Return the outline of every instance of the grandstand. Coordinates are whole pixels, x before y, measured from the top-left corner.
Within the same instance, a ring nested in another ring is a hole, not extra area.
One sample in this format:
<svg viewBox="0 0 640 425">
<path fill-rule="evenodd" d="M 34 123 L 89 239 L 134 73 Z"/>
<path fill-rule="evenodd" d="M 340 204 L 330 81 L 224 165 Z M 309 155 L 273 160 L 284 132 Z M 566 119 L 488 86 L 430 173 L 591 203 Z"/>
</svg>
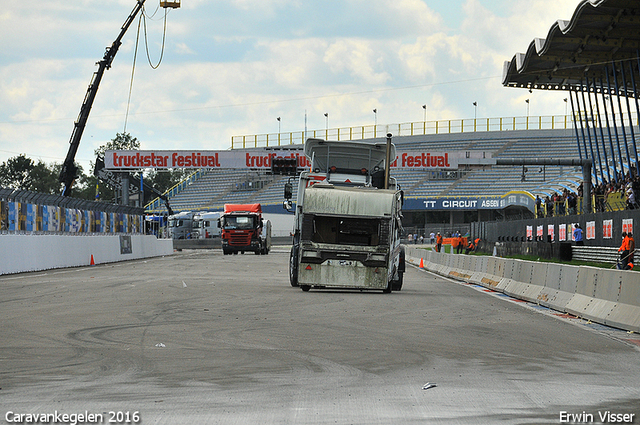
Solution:
<svg viewBox="0 0 640 425">
<path fill-rule="evenodd" d="M 447 197 L 502 196 L 511 191 L 528 191 L 534 199 L 536 195 L 543 197 L 567 190 L 576 192 L 582 178 L 581 169 L 563 166 L 530 167 L 523 172 L 523 167 L 503 166 L 461 166 L 459 170 L 436 171 L 426 170 L 392 169 L 390 174 L 395 177 L 405 192 L 405 197 L 413 199 Z M 482 151 L 495 158 L 538 159 L 577 158 L 575 133 L 571 129 L 564 130 L 540 130 L 462 133 L 437 135 L 401 136 L 393 140 L 399 150 L 428 149 L 432 151 Z M 201 170 L 199 179 L 191 178 L 191 184 L 184 185 L 181 191 L 170 198 L 170 203 L 174 211 L 221 210 L 225 203 L 260 203 L 276 210 L 282 206 L 284 185 L 290 177 L 269 175 L 265 172 L 242 170 L 216 170 Z M 148 212 L 165 213 L 163 204 L 159 202 L 148 206 Z M 298 186 L 294 181 L 294 192 Z"/>
</svg>

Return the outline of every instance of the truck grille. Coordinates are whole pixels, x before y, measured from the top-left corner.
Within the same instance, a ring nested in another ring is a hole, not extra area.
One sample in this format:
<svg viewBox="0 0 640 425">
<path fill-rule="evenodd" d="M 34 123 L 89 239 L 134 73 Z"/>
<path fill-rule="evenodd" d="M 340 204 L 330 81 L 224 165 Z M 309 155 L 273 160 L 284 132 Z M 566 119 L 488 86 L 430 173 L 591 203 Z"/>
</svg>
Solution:
<svg viewBox="0 0 640 425">
<path fill-rule="evenodd" d="M 251 242 L 251 235 L 249 234 L 237 233 L 233 233 L 229 235 L 229 241 L 230 245 L 239 246 L 249 246 Z"/>
</svg>

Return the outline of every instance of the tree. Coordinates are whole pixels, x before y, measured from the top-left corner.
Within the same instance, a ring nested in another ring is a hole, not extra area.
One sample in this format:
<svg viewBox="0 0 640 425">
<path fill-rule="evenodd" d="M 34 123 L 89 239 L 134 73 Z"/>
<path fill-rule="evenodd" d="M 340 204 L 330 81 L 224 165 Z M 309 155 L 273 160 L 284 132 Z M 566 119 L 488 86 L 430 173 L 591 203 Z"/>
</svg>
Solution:
<svg viewBox="0 0 640 425">
<path fill-rule="evenodd" d="M 34 167 L 33 161 L 25 156 L 24 153 L 16 157 L 10 158 L 4 163 L 0 164 L 0 186 L 10 188 L 24 190 L 30 190 L 32 179 L 30 175 L 31 171 Z"/>
<path fill-rule="evenodd" d="M 21 190 L 26 190 L 43 193 L 56 194 L 60 192 L 60 184 L 57 177 L 58 177 L 60 165 L 56 164 L 49 166 L 40 160 L 36 163 L 31 159 L 22 154 L 16 157 L 10 158 L 4 163 L 0 164 L 0 186 L 10 188 Z"/>
<path fill-rule="evenodd" d="M 61 194 L 61 184 L 58 179 L 61 167 L 61 164 L 55 163 L 51 165 L 47 165 L 43 161 L 39 160 L 32 169 L 30 173 L 30 176 L 32 180 L 31 185 L 29 190 L 40 193 L 57 194 Z"/>
<path fill-rule="evenodd" d="M 101 146 L 94 151 L 96 157 L 104 158 L 105 152 L 108 150 L 140 150 L 140 142 L 134 137 L 132 137 L 130 133 L 116 133 L 116 137 L 106 144 Z"/>
</svg>

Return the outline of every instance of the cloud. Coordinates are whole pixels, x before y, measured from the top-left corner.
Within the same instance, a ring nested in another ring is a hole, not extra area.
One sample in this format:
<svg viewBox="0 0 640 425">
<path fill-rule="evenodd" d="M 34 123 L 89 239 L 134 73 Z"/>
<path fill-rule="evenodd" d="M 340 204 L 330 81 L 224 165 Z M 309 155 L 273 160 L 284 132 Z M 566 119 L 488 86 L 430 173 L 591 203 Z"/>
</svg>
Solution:
<svg viewBox="0 0 640 425">
<path fill-rule="evenodd" d="M 272 0 L 238 0 L 226 2 L 187 0 L 180 9 L 168 12 L 165 56 L 158 70 L 150 70 L 140 44 L 130 105 L 127 105 L 137 22 L 129 29 L 111 69 L 105 72 L 77 157 L 88 164 L 96 147 L 113 138 L 124 126 L 126 109 L 130 107 L 126 128 L 146 147 L 227 149 L 233 136 L 276 133 L 280 116 L 282 131 L 304 131 L 305 121 L 309 130 L 325 129 L 325 113 L 329 113 L 329 127 L 373 125 L 375 108 L 379 124 L 404 123 L 423 120 L 422 104 L 427 104 L 430 121 L 473 117 L 472 101 L 479 101 L 479 116 L 523 115 L 526 92 L 501 87 L 502 63 L 526 48 L 534 37 L 544 37 L 556 19 L 569 18 L 578 0 L 518 0 L 493 2 L 476 0 L 457 1 L 387 0 L 331 0 L 324 2 Z M 108 5 L 94 0 L 67 2 L 55 0 L 13 2 L 0 13 L 0 37 L 8 41 L 0 54 L 0 147 L 64 159 L 73 126 L 88 85 L 106 46 L 110 45 L 136 2 L 119 0 Z M 564 113 L 563 93 L 532 93 L 531 113 Z M 164 14 L 161 10 L 147 22 L 151 58 L 159 58 Z M 459 28 L 446 27 L 442 14 L 445 9 L 448 16 L 460 16 Z M 0 152 L 0 162 L 14 155 Z M 149 16 L 156 10 L 148 5 Z"/>
</svg>

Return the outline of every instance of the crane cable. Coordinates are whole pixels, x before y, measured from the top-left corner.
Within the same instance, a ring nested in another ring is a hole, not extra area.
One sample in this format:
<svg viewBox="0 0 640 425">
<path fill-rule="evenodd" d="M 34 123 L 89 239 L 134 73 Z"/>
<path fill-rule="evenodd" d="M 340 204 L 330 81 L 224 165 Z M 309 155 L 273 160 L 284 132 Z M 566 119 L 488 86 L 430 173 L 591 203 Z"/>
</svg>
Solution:
<svg viewBox="0 0 640 425">
<path fill-rule="evenodd" d="M 164 53 L 165 47 L 167 16 L 168 12 L 165 8 L 164 19 L 164 24 L 162 42 L 161 54 L 157 64 L 155 66 L 152 64 L 149 52 L 148 40 L 146 22 L 146 17 L 143 21 L 144 27 L 145 42 L 146 52 L 149 64 L 152 69 L 157 69 L 160 65 L 162 61 Z M 141 17 L 145 15 L 143 14 Z"/>
<path fill-rule="evenodd" d="M 136 65 L 138 48 L 140 37 L 141 23 L 144 23 L 145 37 L 145 43 L 148 61 L 152 69 L 157 69 L 160 65 L 164 54 L 166 34 L 167 11 L 165 8 L 164 23 L 162 45 L 161 55 L 157 65 L 154 66 L 151 62 L 148 45 L 148 40 L 146 28 L 146 11 L 144 7 L 139 19 L 135 45 L 129 91 L 123 133 L 126 133 L 128 119 L 132 94 L 133 84 Z M 159 7 L 154 12 L 154 14 L 147 18 L 152 19 L 158 11 Z"/>
</svg>

